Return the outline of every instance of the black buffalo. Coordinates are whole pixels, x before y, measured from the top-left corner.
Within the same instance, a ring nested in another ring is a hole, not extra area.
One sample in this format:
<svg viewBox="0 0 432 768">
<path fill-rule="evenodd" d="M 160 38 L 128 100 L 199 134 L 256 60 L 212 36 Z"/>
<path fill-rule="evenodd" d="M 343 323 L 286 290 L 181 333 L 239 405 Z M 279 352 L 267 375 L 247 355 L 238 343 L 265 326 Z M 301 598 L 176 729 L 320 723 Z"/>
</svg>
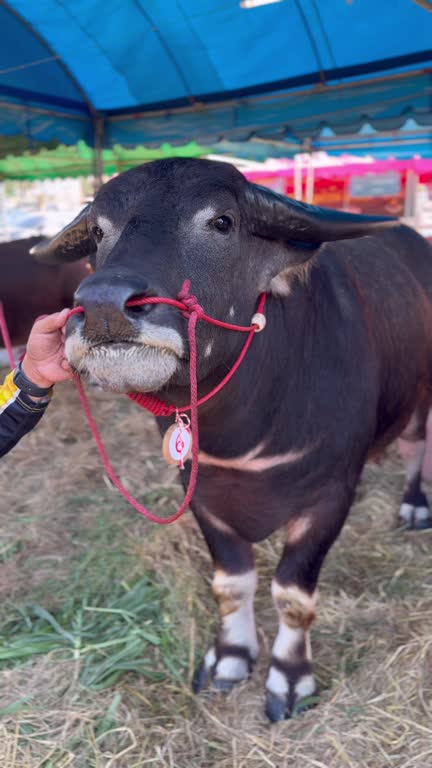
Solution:
<svg viewBox="0 0 432 768">
<path fill-rule="evenodd" d="M 0 302 L 2 302 L 12 343 L 17 346 L 25 345 L 34 320 L 40 315 L 58 311 L 67 306 L 72 306 L 74 293 L 81 280 L 88 274 L 85 262 L 52 265 L 38 264 L 29 254 L 30 249 L 42 241 L 43 237 L 33 237 L 24 239 L 0 243 Z M 0 347 L 5 345 L 0 335 Z"/>
<path fill-rule="evenodd" d="M 407 468 L 407 490 L 400 510 L 403 521 L 415 528 L 431 526 L 428 503 L 421 489 L 421 471 L 432 384 L 432 260 L 430 247 L 422 237 L 396 221 L 323 210 L 298 203 L 251 184 L 233 166 L 218 162 L 174 159 L 155 162 L 127 172 L 102 187 L 92 205 L 54 239 L 38 249 L 39 258 L 54 263 L 87 255 L 97 271 L 83 282 L 75 298 L 85 309 L 85 316 L 75 316 L 68 325 L 67 354 L 75 369 L 117 392 L 156 391 L 164 401 L 181 405 L 189 401 L 186 320 L 178 311 L 163 305 L 127 308 L 127 300 L 141 294 L 175 297 L 187 277 L 204 310 L 213 317 L 248 326 L 261 291 L 267 292 L 267 329 L 256 335 L 242 366 L 224 390 L 200 408 L 200 468 L 193 509 L 216 565 L 213 587 L 221 616 L 221 630 L 213 647 L 208 651 L 195 680 L 196 691 L 210 679 L 216 687 L 227 688 L 247 676 L 258 652 L 253 606 L 256 583 L 252 545 L 285 525 L 286 544 L 271 589 L 280 621 L 267 679 L 267 715 L 273 720 L 287 716 L 316 690 L 312 669 L 309 628 L 315 616 L 316 586 L 322 562 L 345 522 L 364 463 L 401 434 L 412 444 Z M 198 323 L 199 393 L 207 393 L 233 364 L 244 341 L 243 335 Z M 162 433 L 171 421 L 159 420 Z"/>
</svg>

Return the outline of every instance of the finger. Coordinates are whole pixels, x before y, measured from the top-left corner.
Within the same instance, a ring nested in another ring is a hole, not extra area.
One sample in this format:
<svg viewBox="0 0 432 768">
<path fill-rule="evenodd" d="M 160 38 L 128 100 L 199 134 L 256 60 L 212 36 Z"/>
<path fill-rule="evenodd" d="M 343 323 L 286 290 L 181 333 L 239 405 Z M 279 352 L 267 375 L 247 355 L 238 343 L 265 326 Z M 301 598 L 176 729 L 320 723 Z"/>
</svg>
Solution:
<svg viewBox="0 0 432 768">
<path fill-rule="evenodd" d="M 66 358 L 65 358 L 61 361 L 61 365 L 62 369 L 72 374 L 72 370 Z"/>
<path fill-rule="evenodd" d="M 65 307 L 62 311 L 38 318 L 35 322 L 32 330 L 42 333 L 49 333 L 62 328 L 66 324 L 68 316 L 70 310 Z"/>
</svg>

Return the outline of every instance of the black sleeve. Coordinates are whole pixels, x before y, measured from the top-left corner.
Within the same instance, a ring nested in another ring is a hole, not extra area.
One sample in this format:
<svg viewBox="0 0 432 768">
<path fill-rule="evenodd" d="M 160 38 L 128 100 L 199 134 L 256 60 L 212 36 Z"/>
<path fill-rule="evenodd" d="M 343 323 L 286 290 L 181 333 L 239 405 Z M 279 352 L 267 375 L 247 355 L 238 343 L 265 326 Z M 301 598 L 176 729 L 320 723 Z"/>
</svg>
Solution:
<svg viewBox="0 0 432 768">
<path fill-rule="evenodd" d="M 12 401 L 5 404 L 0 410 L 0 458 L 12 449 L 22 437 L 34 428 L 37 424 L 46 410 L 49 400 L 37 402 L 28 397 L 25 393 L 18 391 L 18 393 Z"/>
</svg>

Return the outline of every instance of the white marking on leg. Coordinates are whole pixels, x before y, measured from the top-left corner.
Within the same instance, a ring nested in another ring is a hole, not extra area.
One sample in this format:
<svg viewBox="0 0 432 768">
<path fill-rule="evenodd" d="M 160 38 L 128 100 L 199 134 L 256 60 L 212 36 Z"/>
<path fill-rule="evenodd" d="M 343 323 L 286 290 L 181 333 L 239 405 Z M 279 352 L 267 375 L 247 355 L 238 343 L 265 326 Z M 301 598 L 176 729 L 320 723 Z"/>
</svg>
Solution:
<svg viewBox="0 0 432 768">
<path fill-rule="evenodd" d="M 225 655 L 221 658 L 216 667 L 215 679 L 231 680 L 234 681 L 241 680 L 248 676 L 249 672 L 249 666 L 246 660 L 241 657 Z"/>
<path fill-rule="evenodd" d="M 300 628 L 293 628 L 288 626 L 282 622 L 280 622 L 278 632 L 275 639 L 272 652 L 276 658 L 282 661 L 293 661 L 296 656 L 295 652 L 304 638 L 304 630 Z"/>
<path fill-rule="evenodd" d="M 307 661 L 311 662 L 312 658 L 309 630 L 309 626 L 314 617 L 317 597 L 317 590 L 311 595 L 295 585 L 283 586 L 273 579 L 272 586 L 272 595 L 279 617 L 279 629 L 273 645 L 272 654 L 274 658 L 286 663 L 295 665 Z M 282 698 L 288 694 L 289 686 L 285 674 L 271 665 L 266 683 L 267 690 Z M 308 696 L 316 690 L 313 675 L 308 673 L 300 678 L 295 685 L 295 691 L 298 698 Z"/>
<path fill-rule="evenodd" d="M 408 484 L 420 473 L 424 457 L 426 444 L 424 440 L 421 440 L 413 442 L 400 438 L 398 441 L 399 450 L 405 466 L 406 477 Z"/>
<path fill-rule="evenodd" d="M 401 438 L 397 441 L 400 454 L 404 462 L 407 481 L 408 485 L 420 476 L 419 485 L 421 485 L 422 467 L 424 463 L 426 448 L 426 441 L 422 440 L 412 442 Z M 416 522 L 421 522 L 430 519 L 431 515 L 429 509 L 423 506 L 417 507 L 404 501 L 399 510 L 399 517 L 405 523 L 412 524 Z"/>
<path fill-rule="evenodd" d="M 316 692 L 317 688 L 314 678 L 312 674 L 308 674 L 301 677 L 295 686 L 295 691 L 299 699 L 310 696 Z"/>
<path fill-rule="evenodd" d="M 288 523 L 287 528 L 287 535 L 286 540 L 291 544 L 297 543 L 299 541 L 307 534 L 310 529 L 312 525 L 312 517 L 305 515 L 304 516 L 296 518 Z"/>
<path fill-rule="evenodd" d="M 204 662 L 207 669 L 210 669 L 215 665 L 216 661 L 216 652 L 214 646 L 207 651 L 207 652 L 204 658 Z"/>
<path fill-rule="evenodd" d="M 430 519 L 430 510 L 426 507 L 416 507 L 407 503 L 403 503 L 400 508 L 399 513 L 399 517 L 405 522 L 410 523 L 417 521 L 422 521 Z"/>
<path fill-rule="evenodd" d="M 228 574 L 218 569 L 214 576 L 212 588 L 218 603 L 222 623 L 220 636 L 222 644 L 243 646 L 248 649 L 252 658 L 256 658 L 258 651 L 258 644 L 256 632 L 253 602 L 257 583 L 256 570 L 251 570 L 242 574 Z"/>
<path fill-rule="evenodd" d="M 432 410 L 430 410 L 428 416 L 426 426 L 426 442 L 425 453 L 422 465 L 422 478 L 427 482 L 432 481 Z"/>
<path fill-rule="evenodd" d="M 273 655 L 280 660 L 294 663 L 297 661 L 306 659 L 311 661 L 311 649 L 308 628 L 314 617 L 317 598 L 317 590 L 311 595 L 294 585 L 284 587 L 278 583 L 276 579 L 272 581 L 272 595 L 279 617 L 279 627 L 273 648 Z M 304 653 L 304 656 L 299 657 L 299 653 Z"/>
<path fill-rule="evenodd" d="M 308 628 L 314 618 L 318 594 L 318 589 L 311 594 L 293 584 L 286 586 L 281 585 L 275 578 L 272 582 L 272 595 L 281 623 L 285 624 L 293 628 Z"/>
<path fill-rule="evenodd" d="M 270 668 L 266 683 L 266 688 L 272 693 L 282 698 L 288 694 L 289 689 L 288 682 L 285 675 L 279 670 L 274 667 L 270 667 Z"/>
</svg>

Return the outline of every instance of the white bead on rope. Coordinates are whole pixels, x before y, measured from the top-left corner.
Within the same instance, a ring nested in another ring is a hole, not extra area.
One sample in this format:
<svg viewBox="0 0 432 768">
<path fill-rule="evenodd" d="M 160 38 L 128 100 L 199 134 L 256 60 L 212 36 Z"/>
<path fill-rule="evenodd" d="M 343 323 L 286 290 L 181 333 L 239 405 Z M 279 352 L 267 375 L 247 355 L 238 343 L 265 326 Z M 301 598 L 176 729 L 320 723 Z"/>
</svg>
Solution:
<svg viewBox="0 0 432 768">
<path fill-rule="evenodd" d="M 251 320 L 251 325 L 255 325 L 255 331 L 256 333 L 260 332 L 265 328 L 266 324 L 266 318 L 264 314 L 260 313 L 255 313 L 257 314 L 254 314 Z"/>
</svg>

